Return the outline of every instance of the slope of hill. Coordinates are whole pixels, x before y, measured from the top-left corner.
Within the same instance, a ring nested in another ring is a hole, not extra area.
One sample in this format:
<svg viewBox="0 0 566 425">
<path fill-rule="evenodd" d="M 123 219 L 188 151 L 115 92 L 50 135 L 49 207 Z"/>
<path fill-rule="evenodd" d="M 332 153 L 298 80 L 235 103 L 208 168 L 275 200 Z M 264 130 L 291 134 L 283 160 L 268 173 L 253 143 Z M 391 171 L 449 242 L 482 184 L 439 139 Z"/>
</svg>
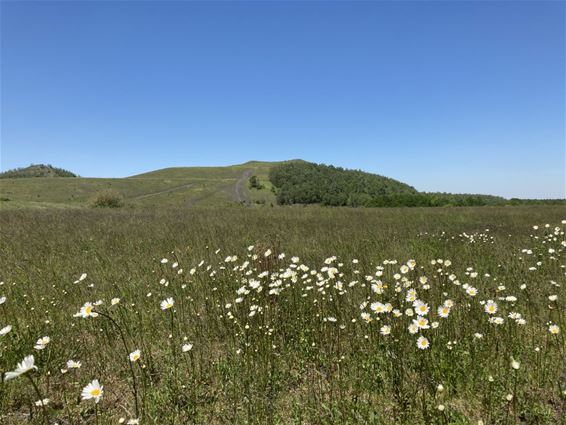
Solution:
<svg viewBox="0 0 566 425">
<path fill-rule="evenodd" d="M 184 167 L 166 168 L 124 178 L 65 178 L 57 175 L 75 175 L 51 166 L 32 166 L 0 179 L 0 208 L 38 207 L 45 208 L 87 207 L 98 194 L 109 190 L 118 194 L 126 207 L 142 206 L 159 208 L 163 207 L 226 206 L 245 203 L 249 205 L 262 204 L 266 205 L 313 204 L 376 207 L 513 205 L 528 202 L 521 200 L 507 200 L 497 196 L 481 195 L 419 192 L 411 186 L 390 178 L 355 170 L 350 170 L 297 160 L 278 162 L 250 161 L 239 165 L 215 167 Z M 566 200 L 532 200 L 533 204 L 550 203 L 566 204 Z M 45 173 L 45 177 L 30 177 L 39 175 L 40 171 Z M 28 178 L 23 178 L 22 171 L 26 170 Z M 250 178 L 255 176 L 253 186 Z"/>
<path fill-rule="evenodd" d="M 0 173 L 0 179 L 11 178 L 18 178 L 41 177 L 76 177 L 78 176 L 70 171 L 44 164 L 33 164 L 27 167 L 19 168 L 10 170 Z"/>
<path fill-rule="evenodd" d="M 92 198 L 98 193 L 109 189 L 120 194 L 126 206 L 176 206 L 183 207 L 199 205 L 225 205 L 241 203 L 276 203 L 268 179 L 268 173 L 271 166 L 275 163 L 251 161 L 244 164 L 222 167 L 183 167 L 162 169 L 126 178 L 69 178 L 49 177 L 25 178 L 7 178 L 0 181 L 0 207 L 58 205 L 64 207 L 78 207 L 87 206 Z M 265 187 L 260 190 L 248 188 L 248 179 L 255 174 Z"/>
</svg>

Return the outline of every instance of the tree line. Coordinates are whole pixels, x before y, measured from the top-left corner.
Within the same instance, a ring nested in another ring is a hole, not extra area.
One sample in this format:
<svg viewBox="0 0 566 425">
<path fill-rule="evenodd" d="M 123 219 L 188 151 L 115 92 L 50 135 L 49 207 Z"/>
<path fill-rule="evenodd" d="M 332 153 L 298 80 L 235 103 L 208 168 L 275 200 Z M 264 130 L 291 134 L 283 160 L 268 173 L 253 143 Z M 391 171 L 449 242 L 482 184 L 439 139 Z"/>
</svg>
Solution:
<svg viewBox="0 0 566 425">
<path fill-rule="evenodd" d="M 269 176 L 278 204 L 282 205 L 303 204 L 318 204 L 330 206 L 371 207 L 429 207 L 452 206 L 490 206 L 530 204 L 566 204 L 566 200 L 523 200 L 515 198 L 510 200 L 497 196 L 478 194 L 460 194 L 429 192 L 419 192 L 411 186 L 390 178 L 357 170 L 349 170 L 337 167 L 300 161 L 293 161 L 271 168 Z"/>
</svg>

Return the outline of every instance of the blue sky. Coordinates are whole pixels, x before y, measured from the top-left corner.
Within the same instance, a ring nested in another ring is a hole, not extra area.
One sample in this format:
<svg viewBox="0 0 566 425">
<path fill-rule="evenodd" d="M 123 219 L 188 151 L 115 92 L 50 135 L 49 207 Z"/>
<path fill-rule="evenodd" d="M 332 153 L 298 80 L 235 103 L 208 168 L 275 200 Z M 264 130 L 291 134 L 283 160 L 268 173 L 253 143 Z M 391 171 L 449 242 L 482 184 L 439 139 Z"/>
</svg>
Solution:
<svg viewBox="0 0 566 425">
<path fill-rule="evenodd" d="M 169 166 L 238 164 L 250 160 L 302 159 L 369 171 L 399 179 L 421 190 L 495 194 L 510 197 L 565 197 L 565 2 L 556 1 L 492 1 L 310 2 L 67 1 L 1 1 L 1 130 L 0 163 L 2 170 L 42 162 L 66 168 L 85 176 L 120 177 Z"/>
</svg>

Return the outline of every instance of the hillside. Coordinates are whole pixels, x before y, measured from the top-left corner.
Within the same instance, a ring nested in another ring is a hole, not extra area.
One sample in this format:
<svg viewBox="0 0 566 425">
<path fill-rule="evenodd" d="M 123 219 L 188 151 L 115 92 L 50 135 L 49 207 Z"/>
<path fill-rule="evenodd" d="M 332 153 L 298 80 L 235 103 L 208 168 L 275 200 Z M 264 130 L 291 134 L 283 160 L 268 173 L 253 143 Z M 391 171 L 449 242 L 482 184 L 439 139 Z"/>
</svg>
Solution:
<svg viewBox="0 0 566 425">
<path fill-rule="evenodd" d="M 565 204 L 565 200 L 508 200 L 496 196 L 469 194 L 431 193 L 419 192 L 411 186 L 390 178 L 357 170 L 351 170 L 298 160 L 278 162 L 250 161 L 239 165 L 210 167 L 177 167 L 160 169 L 124 178 L 67 178 L 75 174 L 50 166 L 38 165 L 6 172 L 0 182 L 0 208 L 19 208 L 23 207 L 46 208 L 88 207 L 99 193 L 110 191 L 118 195 L 125 207 L 176 207 L 183 208 L 196 206 L 267 205 L 318 204 L 332 206 L 394 207 L 483 206 L 554 203 Z"/>
<path fill-rule="evenodd" d="M 125 206 L 144 206 L 157 207 L 176 206 L 183 207 L 217 205 L 234 205 L 240 203 L 276 203 L 268 179 L 269 168 L 278 163 L 251 161 L 244 164 L 221 167 L 187 167 L 167 168 L 125 178 L 76 178 L 48 177 L 26 178 L 7 178 L 0 180 L 0 208 L 26 207 L 30 206 L 37 207 L 81 207 L 88 206 L 91 199 L 99 192 L 111 190 L 122 196 Z M 261 190 L 249 189 L 248 180 L 253 175 L 257 176 L 265 187 Z"/>
<path fill-rule="evenodd" d="M 13 169 L 0 173 L 0 179 L 13 178 L 48 177 L 77 177 L 77 175 L 67 170 L 61 168 L 53 167 L 52 165 L 40 164 L 33 164 L 27 167 Z"/>
</svg>

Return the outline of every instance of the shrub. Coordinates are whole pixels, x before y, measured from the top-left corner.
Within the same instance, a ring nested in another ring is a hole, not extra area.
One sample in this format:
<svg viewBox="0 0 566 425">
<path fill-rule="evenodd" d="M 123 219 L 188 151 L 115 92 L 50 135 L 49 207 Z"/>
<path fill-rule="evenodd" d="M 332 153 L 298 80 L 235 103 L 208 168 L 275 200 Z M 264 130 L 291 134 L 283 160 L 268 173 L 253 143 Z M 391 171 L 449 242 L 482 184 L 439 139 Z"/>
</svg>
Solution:
<svg viewBox="0 0 566 425">
<path fill-rule="evenodd" d="M 117 208 L 123 206 L 123 199 L 121 195 L 117 192 L 113 190 L 106 190 L 97 192 L 91 200 L 91 204 L 93 207 L 108 208 Z"/>
<path fill-rule="evenodd" d="M 259 190 L 263 188 L 264 187 L 257 176 L 254 175 L 250 177 L 249 181 L 249 185 L 250 189 L 255 189 Z"/>
</svg>

